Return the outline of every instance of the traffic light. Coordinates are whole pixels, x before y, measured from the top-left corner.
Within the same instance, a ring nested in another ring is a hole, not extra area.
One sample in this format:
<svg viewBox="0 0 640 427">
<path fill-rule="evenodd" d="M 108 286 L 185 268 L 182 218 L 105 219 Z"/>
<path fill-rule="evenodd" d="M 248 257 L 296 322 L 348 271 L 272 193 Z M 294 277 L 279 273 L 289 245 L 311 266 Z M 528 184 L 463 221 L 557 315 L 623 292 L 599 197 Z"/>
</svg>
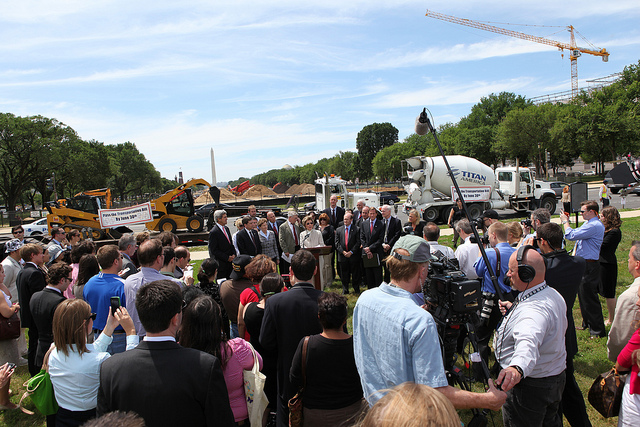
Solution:
<svg viewBox="0 0 640 427">
<path fill-rule="evenodd" d="M 54 187 L 53 179 L 52 178 L 48 178 L 47 180 L 46 178 L 46 186 L 47 190 L 52 191 L 53 191 Z"/>
</svg>

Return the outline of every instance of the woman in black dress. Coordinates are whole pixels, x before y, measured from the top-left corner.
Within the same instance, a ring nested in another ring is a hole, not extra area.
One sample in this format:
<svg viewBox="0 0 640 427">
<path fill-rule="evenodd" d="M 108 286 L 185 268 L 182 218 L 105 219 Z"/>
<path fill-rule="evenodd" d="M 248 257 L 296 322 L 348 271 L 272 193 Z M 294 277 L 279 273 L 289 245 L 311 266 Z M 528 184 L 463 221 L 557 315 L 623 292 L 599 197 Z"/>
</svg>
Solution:
<svg viewBox="0 0 640 427">
<path fill-rule="evenodd" d="M 456 205 L 452 207 L 448 220 L 447 224 L 454 230 L 453 241 L 454 248 L 458 247 L 457 246 L 457 241 L 459 237 L 458 232 L 454 226 L 456 222 L 460 220 L 464 216 L 464 212 L 462 206 L 462 202 L 461 198 L 456 200 Z"/>
<path fill-rule="evenodd" d="M 284 280 L 278 273 L 269 273 L 263 277 L 260 283 L 260 290 L 262 298 L 259 302 L 252 302 L 248 303 L 244 310 L 243 317 L 247 332 L 250 334 L 250 342 L 254 348 L 263 357 L 263 367 L 262 371 L 266 377 L 264 390 L 269 402 L 268 411 L 274 411 L 275 416 L 277 393 L 277 354 L 267 350 L 260 344 L 259 339 L 266 301 L 270 297 L 280 292 L 284 286 Z"/>
<path fill-rule="evenodd" d="M 318 316 L 324 332 L 309 337 L 306 361 L 306 377 L 303 403 L 304 427 L 327 426 L 342 426 L 353 425 L 367 405 L 363 398 L 363 393 L 355 362 L 353 346 L 353 337 L 344 332 L 347 319 L 347 302 L 344 297 L 335 293 L 326 292 L 318 298 Z M 302 371 L 302 356 L 305 339 L 303 337 L 293 358 L 290 373 L 290 380 L 293 386 L 299 387 L 303 384 Z"/>
<path fill-rule="evenodd" d="M 609 316 L 605 324 L 609 325 L 613 322 L 616 303 L 615 290 L 618 272 L 617 259 L 615 253 L 621 238 L 621 234 L 620 227 L 622 223 L 618 210 L 612 206 L 608 206 L 601 211 L 600 215 L 600 219 L 605 227 L 605 231 L 602 244 L 600 249 L 601 279 L 601 288 L 600 293 L 606 300 Z"/>
<path fill-rule="evenodd" d="M 427 222 L 420 220 L 420 215 L 416 209 L 412 209 L 409 213 L 408 217 L 409 221 L 404 224 L 403 235 L 415 235 L 419 237 L 423 237 L 423 229 Z"/>
</svg>

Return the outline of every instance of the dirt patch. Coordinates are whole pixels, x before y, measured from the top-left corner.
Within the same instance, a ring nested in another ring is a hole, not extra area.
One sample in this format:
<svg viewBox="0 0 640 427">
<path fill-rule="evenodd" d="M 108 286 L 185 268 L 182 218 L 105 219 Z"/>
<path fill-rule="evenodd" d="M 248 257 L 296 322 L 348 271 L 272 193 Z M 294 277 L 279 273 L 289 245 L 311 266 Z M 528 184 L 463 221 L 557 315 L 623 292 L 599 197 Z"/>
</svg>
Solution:
<svg viewBox="0 0 640 427">
<path fill-rule="evenodd" d="M 275 192 L 269 188 L 263 185 L 254 185 L 246 191 L 241 195 L 245 198 L 251 198 L 269 196 L 276 196 Z"/>
<path fill-rule="evenodd" d="M 315 186 L 312 184 L 295 184 L 287 190 L 285 194 L 290 195 L 311 195 L 315 194 Z"/>
</svg>

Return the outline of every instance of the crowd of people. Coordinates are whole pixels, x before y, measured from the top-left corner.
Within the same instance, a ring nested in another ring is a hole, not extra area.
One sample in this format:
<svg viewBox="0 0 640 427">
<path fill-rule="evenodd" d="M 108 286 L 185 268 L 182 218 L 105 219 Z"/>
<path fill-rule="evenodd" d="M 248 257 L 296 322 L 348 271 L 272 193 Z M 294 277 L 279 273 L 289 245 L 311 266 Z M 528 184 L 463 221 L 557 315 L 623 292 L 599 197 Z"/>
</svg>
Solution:
<svg viewBox="0 0 640 427">
<path fill-rule="evenodd" d="M 19 339 L 0 341 L 0 387 L 0 409 L 17 409 L 9 399 L 9 384 L 14 365 L 27 364 L 31 376 L 47 368 L 60 410 L 47 418 L 47 425 L 75 426 L 124 413 L 147 425 L 250 425 L 243 373 L 257 364 L 266 377 L 264 388 L 268 403 L 261 425 L 288 426 L 289 400 L 304 386 L 304 426 L 332 426 L 461 425 L 455 409 L 502 409 L 504 425 L 562 425 L 563 415 L 572 426 L 591 426 L 581 392 L 574 377 L 573 359 L 578 351 L 576 329 L 587 329 L 593 339 L 607 337 L 605 325 L 612 324 L 607 342 L 608 356 L 620 371 L 632 370 L 624 391 L 619 425 L 640 425 L 640 334 L 636 320 L 640 305 L 640 240 L 632 243 L 627 267 L 636 280 L 616 301 L 617 263 L 615 252 L 622 238 L 618 209 L 587 200 L 580 205 L 584 223 L 574 230 L 563 212 L 560 225 L 551 222 L 548 210 L 536 209 L 526 221 L 504 224 L 494 210 L 485 211 L 476 225 L 463 218 L 461 202 L 452 210 L 448 223 L 454 230 L 453 249 L 440 243 L 440 227 L 421 220 L 419 211 L 411 211 L 405 224 L 393 216 L 390 206 L 368 207 L 360 200 L 354 209 L 342 209 L 333 195 L 328 209 L 301 219 L 293 209 L 280 225 L 272 211 L 259 220 L 254 207 L 236 223 L 238 232 L 231 234 L 225 210 L 216 211 L 209 239 L 209 258 L 203 260 L 195 281 L 190 264 L 191 254 L 172 233 L 123 235 L 117 244 L 97 245 L 54 227 L 48 246 L 24 242 L 21 226 L 13 228 L 14 239 L 5 244 L 7 256 L 0 267 L 0 312 L 5 318 L 19 312 L 23 329 Z M 448 381 L 436 323 L 425 307 L 422 292 L 433 257 L 454 259 L 467 278 L 481 281 L 482 296 L 475 331 L 480 359 L 487 363 L 491 352 L 495 353 L 494 381 L 486 377 L 480 361 L 474 359 L 474 375 L 488 383 L 487 392 L 477 393 L 452 387 Z M 353 336 L 347 330 L 348 308 L 345 296 L 352 291 L 359 295 L 353 313 Z M 572 309 L 578 296 L 584 323 L 575 326 Z M 343 293 L 324 292 L 339 276 Z M 480 226 L 485 242 L 475 242 L 473 226 Z M 599 295 L 605 298 L 609 316 L 605 323 Z M 566 241 L 576 241 L 573 254 L 564 250 Z M 318 259 L 307 249 L 319 247 L 324 250 Z M 486 244 L 486 258 L 481 256 L 479 244 Z"/>
</svg>

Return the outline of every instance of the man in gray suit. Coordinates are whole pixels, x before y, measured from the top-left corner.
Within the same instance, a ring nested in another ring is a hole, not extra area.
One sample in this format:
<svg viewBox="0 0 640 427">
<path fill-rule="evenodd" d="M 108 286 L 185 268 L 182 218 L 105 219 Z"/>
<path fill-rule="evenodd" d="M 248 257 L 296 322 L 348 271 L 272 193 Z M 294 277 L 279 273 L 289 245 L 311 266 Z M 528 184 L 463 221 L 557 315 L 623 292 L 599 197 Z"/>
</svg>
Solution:
<svg viewBox="0 0 640 427">
<path fill-rule="evenodd" d="M 297 212 L 291 209 L 288 214 L 288 220 L 281 225 L 279 229 L 279 237 L 278 237 L 282 251 L 284 256 L 288 258 L 301 248 L 299 238 L 301 230 L 300 226 L 298 225 L 299 219 Z M 283 258 L 281 262 L 280 269 L 281 272 L 285 273 L 289 271 L 290 263 Z"/>
<path fill-rule="evenodd" d="M 118 248 L 122 256 L 122 271 L 120 275 L 121 279 L 125 279 L 131 275 L 138 272 L 137 268 L 131 259 L 131 258 L 137 249 L 137 245 L 135 237 L 132 233 L 126 233 L 121 236 L 118 242 Z"/>
</svg>

